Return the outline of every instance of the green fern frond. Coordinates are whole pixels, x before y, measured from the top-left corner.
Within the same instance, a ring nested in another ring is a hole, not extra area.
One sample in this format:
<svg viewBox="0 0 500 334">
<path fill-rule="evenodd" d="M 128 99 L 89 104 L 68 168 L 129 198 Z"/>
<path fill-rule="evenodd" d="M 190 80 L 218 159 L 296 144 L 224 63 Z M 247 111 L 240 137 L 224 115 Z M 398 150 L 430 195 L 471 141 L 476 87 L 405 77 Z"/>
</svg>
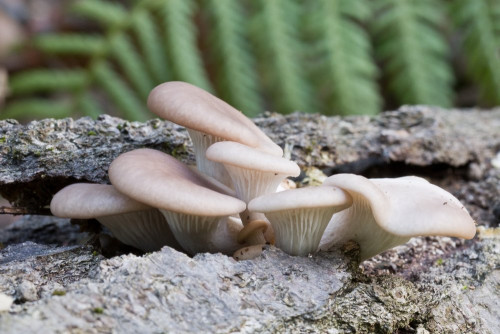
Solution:
<svg viewBox="0 0 500 334">
<path fill-rule="evenodd" d="M 481 0 L 469 1 L 460 0 L 453 3 L 451 9 L 451 14 L 455 20 L 457 27 L 464 32 L 463 37 L 464 50 L 467 58 L 468 72 L 471 77 L 475 80 L 481 91 L 483 100 L 493 104 L 500 104 L 500 2 L 496 1 Z"/>
<path fill-rule="evenodd" d="M 105 26 L 115 27 L 127 24 L 129 14 L 123 6 L 117 2 L 94 0 L 83 0 L 75 2 L 72 8 L 73 11 L 92 20 L 94 20 Z"/>
<path fill-rule="evenodd" d="M 161 13 L 162 17 L 163 30 L 165 37 L 168 52 L 172 66 L 174 78 L 177 80 L 185 81 L 209 91 L 213 91 L 205 70 L 200 52 L 197 46 L 197 31 L 193 19 L 197 4 L 192 0 L 170 0 L 163 2 L 159 9 Z"/>
<path fill-rule="evenodd" d="M 89 91 L 85 91 L 85 92 L 77 97 L 76 106 L 78 110 L 81 110 L 84 115 L 89 116 L 95 119 L 101 114 L 105 113 L 101 106 L 97 101 L 95 97 Z"/>
<path fill-rule="evenodd" d="M 369 36 L 357 22 L 363 22 L 370 15 L 366 1 L 334 0 L 320 0 L 308 3 L 307 29 L 308 33 L 313 40 L 312 56 L 314 67 L 313 73 L 320 91 L 320 98 L 326 102 L 324 113 L 329 114 L 375 114 L 379 112 L 381 103 L 376 80 L 378 73 L 376 65 L 374 64 Z"/>
<path fill-rule="evenodd" d="M 257 10 L 252 19 L 250 30 L 254 44 L 254 48 L 259 60 L 260 70 L 263 80 L 264 90 L 269 91 L 272 97 L 272 101 L 278 112 L 287 113 L 299 110 L 305 112 L 310 112 L 313 108 L 313 103 L 310 86 L 306 79 L 302 66 L 304 46 L 300 44 L 298 25 L 298 16 L 297 3 L 293 0 L 261 0 L 252 2 L 257 5 Z"/>
<path fill-rule="evenodd" d="M 204 2 L 209 19 L 211 29 L 209 32 L 209 52 L 217 72 L 215 79 L 216 87 L 220 93 L 220 97 L 237 108 L 244 111 L 248 116 L 254 116 L 261 112 L 260 97 L 259 99 L 257 78 L 255 72 L 255 62 L 252 55 L 249 50 L 250 46 L 247 42 L 249 36 L 246 36 L 245 21 L 243 15 L 243 9 L 240 2 L 229 0 L 209 0 Z"/>
<path fill-rule="evenodd" d="M 130 89 L 117 73 L 112 68 L 110 65 L 104 62 L 98 62 L 92 65 L 92 72 L 99 86 L 108 94 L 111 99 L 120 109 L 125 117 L 130 120 L 139 121 L 146 121 L 151 115 L 145 111 L 144 104 L 137 96 L 132 89 Z"/>
<path fill-rule="evenodd" d="M 161 37 L 157 28 L 154 24 L 154 18 L 148 11 L 142 8 L 138 8 L 133 14 L 132 19 L 132 24 L 134 32 L 137 37 L 138 43 L 146 62 L 149 72 L 154 79 L 155 84 L 170 80 L 171 76 L 167 63 L 167 53 L 163 45 Z"/>
<path fill-rule="evenodd" d="M 73 2 L 72 12 L 98 24 L 99 31 L 88 33 L 58 33 L 36 37 L 29 44 L 48 56 L 39 59 L 58 59 L 50 63 L 55 69 L 36 69 L 12 75 L 5 110 L 0 116 L 28 114 L 32 117 L 61 116 L 85 114 L 94 117 L 103 112 L 110 112 L 132 120 L 144 120 L 152 116 L 146 109 L 146 99 L 153 86 L 172 79 L 186 81 L 216 94 L 252 117 L 265 108 L 285 113 L 296 111 L 347 114 L 375 114 L 381 109 L 381 94 L 376 83 L 380 75 L 381 88 L 390 103 L 421 103 L 448 106 L 452 104 L 454 75 L 449 60 L 450 47 L 444 38 L 450 13 L 463 40 L 463 52 L 469 75 L 481 91 L 485 102 L 500 104 L 500 2 L 493 0 L 458 0 L 451 2 L 424 0 L 242 0 L 133 0 L 129 1 L 82 0 Z M 449 13 L 442 11 L 445 4 L 451 9 Z"/>
<path fill-rule="evenodd" d="M 34 43 L 35 47 L 47 54 L 69 55 L 100 56 L 106 54 L 107 50 L 107 44 L 106 39 L 101 36 L 95 35 L 70 33 L 72 34 L 54 34 L 42 35 L 34 39 Z"/>
<path fill-rule="evenodd" d="M 9 87 L 12 95 L 29 94 L 37 92 L 72 91 L 76 91 L 81 89 L 87 85 L 89 81 L 88 73 L 82 69 L 67 70 L 37 69 L 36 70 L 26 71 L 13 76 L 9 81 Z"/>
<path fill-rule="evenodd" d="M 15 119 L 36 118 L 61 118 L 70 117 L 74 111 L 71 104 L 65 101 L 54 101 L 45 99 L 31 98 L 29 99 L 18 100 L 10 103 L 0 111 L 0 116 L 2 119 L 6 119 L 10 118 Z"/>
<path fill-rule="evenodd" d="M 453 95 L 452 86 L 454 79 L 453 73 L 448 59 L 449 55 L 449 48 L 439 29 L 439 25 L 443 22 L 445 17 L 439 2 L 425 0 L 413 1 L 385 0 L 374 0 L 376 14 L 374 18 L 372 28 L 375 39 L 375 49 L 378 60 L 382 63 L 383 75 L 389 83 L 388 88 L 400 103 L 418 103 L 448 106 L 452 105 Z"/>
<path fill-rule="evenodd" d="M 132 85 L 143 100 L 146 100 L 150 92 L 154 86 L 154 82 L 149 73 L 140 55 L 138 54 L 129 37 L 123 33 L 117 33 L 110 37 L 110 41 L 111 53 L 122 71 L 127 77 Z"/>
</svg>

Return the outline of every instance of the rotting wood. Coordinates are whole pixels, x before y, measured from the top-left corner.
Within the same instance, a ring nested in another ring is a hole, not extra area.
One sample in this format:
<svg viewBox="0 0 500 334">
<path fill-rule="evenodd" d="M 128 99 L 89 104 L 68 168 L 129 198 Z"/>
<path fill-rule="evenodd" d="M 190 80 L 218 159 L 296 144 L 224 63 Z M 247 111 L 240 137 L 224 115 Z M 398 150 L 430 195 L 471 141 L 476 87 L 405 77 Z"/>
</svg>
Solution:
<svg viewBox="0 0 500 334">
<path fill-rule="evenodd" d="M 455 168 L 466 167 L 472 164 L 483 166 L 500 148 L 500 109 L 490 111 L 468 110 L 451 110 L 422 106 L 411 106 L 370 118 L 365 116 L 334 117 L 306 114 L 281 115 L 268 113 L 255 120 L 256 124 L 278 144 L 284 148 L 287 155 L 302 167 L 314 166 L 328 174 L 339 172 L 362 173 L 369 168 L 397 163 L 403 166 L 449 166 Z M 104 115 L 95 120 L 89 118 L 35 121 L 23 126 L 14 120 L 0 121 L 0 195 L 9 200 L 13 205 L 37 210 L 47 205 L 53 194 L 67 184 L 78 182 L 107 183 L 107 169 L 112 160 L 121 153 L 140 147 L 147 147 L 164 151 L 187 163 L 193 163 L 194 159 L 186 130 L 174 124 L 156 119 L 143 123 L 130 122 Z"/>
</svg>

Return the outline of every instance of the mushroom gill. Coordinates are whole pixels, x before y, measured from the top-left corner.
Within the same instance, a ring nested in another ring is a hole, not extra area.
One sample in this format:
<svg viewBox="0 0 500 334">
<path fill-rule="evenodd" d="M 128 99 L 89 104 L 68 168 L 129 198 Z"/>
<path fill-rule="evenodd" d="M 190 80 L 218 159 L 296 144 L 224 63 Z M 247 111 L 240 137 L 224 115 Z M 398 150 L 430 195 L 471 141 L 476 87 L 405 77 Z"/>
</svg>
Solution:
<svg viewBox="0 0 500 334">
<path fill-rule="evenodd" d="M 113 235 L 123 243 L 145 251 L 155 251 L 164 246 L 169 246 L 177 249 L 181 249 L 172 233 L 166 220 L 158 210 L 145 204 L 138 202 L 119 192 L 111 185 L 81 183 L 77 183 L 68 186 L 56 193 L 51 201 L 50 208 L 53 215 L 64 218 L 85 219 L 96 219 L 110 230 Z"/>
<path fill-rule="evenodd" d="M 158 209 L 163 213 L 176 239 L 186 251 L 192 254 L 200 252 L 218 252 L 217 246 L 213 241 L 220 221 L 230 215 L 237 214 L 245 209 L 246 204 L 238 199 L 221 192 L 223 188 L 219 187 L 174 158 L 162 152 L 149 149 L 138 149 L 123 154 L 114 160 L 110 166 L 108 174 L 112 183 L 119 191 L 136 200 L 149 205 Z"/>
</svg>

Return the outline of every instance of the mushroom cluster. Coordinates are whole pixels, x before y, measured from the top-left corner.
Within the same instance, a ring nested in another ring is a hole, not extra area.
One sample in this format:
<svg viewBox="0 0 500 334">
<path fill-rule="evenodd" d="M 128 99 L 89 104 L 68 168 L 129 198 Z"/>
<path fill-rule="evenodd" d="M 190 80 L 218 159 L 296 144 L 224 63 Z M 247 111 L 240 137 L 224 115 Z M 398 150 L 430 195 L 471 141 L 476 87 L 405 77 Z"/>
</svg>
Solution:
<svg viewBox="0 0 500 334">
<path fill-rule="evenodd" d="M 261 131 L 254 123 L 230 105 L 201 89 L 183 82 L 168 82 L 155 87 L 148 99 L 148 108 L 160 117 L 185 127 L 192 139 L 196 160 L 196 168 L 187 166 L 164 152 L 148 149 L 137 149 L 118 156 L 109 167 L 109 178 L 112 185 L 86 184 L 74 184 L 62 189 L 52 198 L 51 209 L 54 216 L 85 219 L 94 218 L 104 225 L 122 242 L 145 251 L 157 250 L 166 245 L 193 254 L 204 252 L 221 252 L 229 255 L 243 247 L 272 243 L 289 254 L 302 256 L 353 241 L 359 243 L 362 259 L 366 259 L 394 246 L 407 242 L 413 236 L 448 236 L 471 238 L 475 235 L 475 223 L 461 203 L 453 195 L 421 178 L 412 176 L 392 179 L 368 179 L 354 174 L 337 174 L 328 178 L 319 186 L 277 191 L 281 183 L 288 177 L 296 177 L 301 173 L 297 164 L 283 157 L 283 150 Z"/>
</svg>

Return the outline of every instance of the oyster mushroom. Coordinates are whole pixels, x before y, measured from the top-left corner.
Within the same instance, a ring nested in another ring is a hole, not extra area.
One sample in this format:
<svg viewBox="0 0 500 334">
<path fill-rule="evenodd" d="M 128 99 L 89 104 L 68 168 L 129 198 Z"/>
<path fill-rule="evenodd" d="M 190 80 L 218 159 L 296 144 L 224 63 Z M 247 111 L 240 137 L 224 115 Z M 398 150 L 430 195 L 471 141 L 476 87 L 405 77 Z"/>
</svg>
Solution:
<svg viewBox="0 0 500 334">
<path fill-rule="evenodd" d="M 326 179 L 324 185 L 335 186 L 344 190 L 352 197 L 353 203 L 351 207 L 334 215 L 328 226 L 320 243 L 320 249 L 327 249 L 336 244 L 342 244 L 350 240 L 356 241 L 360 246 L 362 260 L 369 258 L 383 251 L 406 242 L 412 237 L 419 236 L 449 236 L 470 239 L 474 237 L 476 229 L 474 221 L 459 200 L 448 192 L 432 184 L 421 178 L 412 176 L 392 179 L 368 179 L 362 176 L 351 174 L 337 174 Z"/>
<path fill-rule="evenodd" d="M 265 214 L 272 226 L 275 234 L 276 242 L 276 246 L 280 248 L 288 254 L 303 256 L 316 252 L 322 236 L 333 214 L 342 210 L 350 206 L 352 202 L 351 197 L 345 192 L 339 188 L 330 186 L 318 186 L 295 189 L 269 194 L 253 199 L 248 205 L 249 211 L 261 212 Z"/>
<path fill-rule="evenodd" d="M 215 246 L 218 252 L 228 255 L 233 254 L 237 250 L 241 248 L 242 246 L 240 242 L 238 242 L 238 236 L 243 227 L 242 223 L 240 219 L 235 217 L 230 216 L 224 218 L 220 220 L 218 224 L 217 229 L 212 239 L 212 242 Z"/>
<path fill-rule="evenodd" d="M 235 142 L 227 141 L 214 143 L 207 149 L 206 155 L 209 160 L 221 163 L 225 167 L 231 178 L 237 197 L 246 203 L 248 203 L 253 199 L 262 195 L 275 192 L 282 180 L 288 176 L 298 176 L 300 173 L 300 169 L 296 163 L 281 157 L 276 156 Z M 265 242 L 263 239 L 253 233 L 248 233 L 249 229 L 257 231 L 258 230 L 265 232 L 267 225 L 262 224 L 261 221 L 266 221 L 263 214 L 246 210 L 240 216 L 245 227 L 241 232 L 257 238 L 254 242 Z"/>
<path fill-rule="evenodd" d="M 75 183 L 64 188 L 55 194 L 50 204 L 51 212 L 56 216 L 63 218 L 86 219 L 96 219 L 110 230 L 117 239 L 124 243 L 145 251 L 155 251 L 166 245 L 177 249 L 181 249 L 171 231 L 163 215 L 156 209 L 142 203 L 138 202 L 119 192 L 111 185 L 80 183 Z"/>
<path fill-rule="evenodd" d="M 224 189 L 219 187 L 174 158 L 162 152 L 149 149 L 138 149 L 121 155 L 113 161 L 109 168 L 109 176 L 112 183 L 119 191 L 136 200 L 159 209 L 165 217 L 176 239 L 187 252 L 191 254 L 202 252 L 217 252 L 221 246 L 215 243 L 219 240 L 215 236 L 221 219 L 243 211 L 246 207 L 245 203 L 238 199 L 223 193 Z"/>
<path fill-rule="evenodd" d="M 249 119 L 236 109 L 225 102 L 200 88 L 187 83 L 186 82 L 165 82 L 153 89 L 148 98 L 148 108 L 160 117 L 186 127 L 192 140 L 196 157 L 196 162 L 198 170 L 220 181 L 226 185 L 230 185 L 230 179 L 225 170 L 220 164 L 206 159 L 205 154 L 206 149 L 212 144 L 219 141 L 228 140 L 238 142 L 251 147 L 257 148 L 274 155 L 283 156 L 283 150 L 268 137 Z"/>
</svg>

